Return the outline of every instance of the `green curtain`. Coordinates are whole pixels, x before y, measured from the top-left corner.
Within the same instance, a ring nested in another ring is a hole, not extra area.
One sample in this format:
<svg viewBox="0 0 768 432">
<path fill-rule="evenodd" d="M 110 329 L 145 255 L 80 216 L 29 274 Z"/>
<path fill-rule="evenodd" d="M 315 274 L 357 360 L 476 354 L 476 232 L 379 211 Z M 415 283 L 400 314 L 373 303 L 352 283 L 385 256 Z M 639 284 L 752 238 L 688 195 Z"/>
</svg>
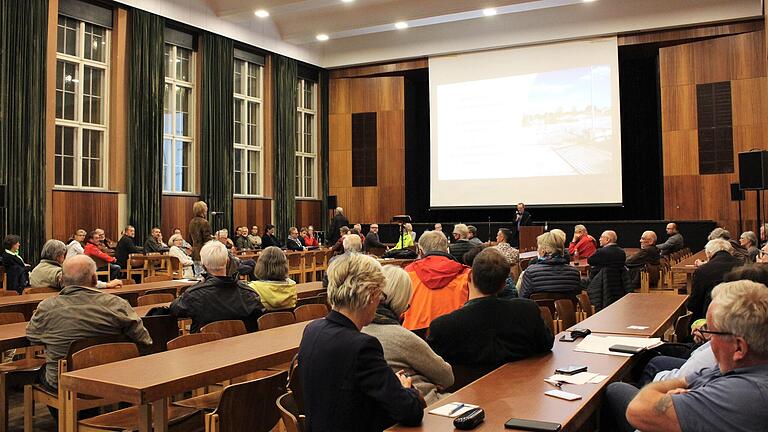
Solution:
<svg viewBox="0 0 768 432">
<path fill-rule="evenodd" d="M 321 165 L 322 194 L 321 213 L 321 225 L 328 233 L 329 229 L 329 222 L 327 206 L 328 199 L 329 171 L 329 78 L 329 74 L 327 70 L 320 70 L 320 104 L 321 110 L 320 125 L 320 129 Z"/>
<path fill-rule="evenodd" d="M 201 123 L 202 127 L 201 142 L 201 199 L 205 201 L 211 211 L 222 212 L 211 217 L 212 229 L 231 228 L 233 218 L 233 108 L 234 52 L 232 40 L 215 34 L 205 33 L 203 37 L 202 58 L 202 96 Z"/>
<path fill-rule="evenodd" d="M 164 18 L 138 9 L 131 9 L 129 30 L 130 36 L 130 73 L 128 155 L 128 195 L 129 223 L 136 228 L 136 238 L 143 239 L 149 235 L 153 226 L 160 226 L 161 220 L 162 187 L 164 67 Z"/>
<path fill-rule="evenodd" d="M 8 232 L 21 236 L 21 254 L 28 263 L 37 263 L 45 237 L 45 196 L 46 190 L 45 167 L 46 53 L 47 46 L 48 0 L 26 0 L 23 5 L 17 0 L 0 0 L 0 185 L 7 185 L 6 192 L 7 213 L 0 212 L 0 228 L 4 237 Z"/>
<path fill-rule="evenodd" d="M 296 140 L 297 90 L 297 61 L 280 55 L 275 55 L 274 68 L 274 96 L 275 100 L 274 119 L 274 174 L 274 208 L 276 235 L 280 238 L 287 236 L 287 230 L 295 222 L 296 202 L 295 156 Z"/>
</svg>

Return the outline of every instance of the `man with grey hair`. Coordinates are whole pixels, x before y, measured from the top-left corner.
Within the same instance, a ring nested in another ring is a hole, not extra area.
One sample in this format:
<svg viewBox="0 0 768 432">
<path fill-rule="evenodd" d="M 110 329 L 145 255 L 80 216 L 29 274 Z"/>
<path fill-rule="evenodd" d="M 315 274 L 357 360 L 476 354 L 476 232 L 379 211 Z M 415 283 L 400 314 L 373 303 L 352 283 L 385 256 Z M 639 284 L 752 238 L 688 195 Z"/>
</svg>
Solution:
<svg viewBox="0 0 768 432">
<path fill-rule="evenodd" d="M 463 255 L 472 248 L 472 244 L 468 241 L 469 230 L 466 224 L 456 224 L 453 231 L 454 243 L 450 244 L 449 249 L 451 255 L 460 263 L 464 264 Z"/>
<path fill-rule="evenodd" d="M 412 280 L 413 292 L 410 309 L 405 312 L 403 326 L 410 330 L 425 333 L 433 319 L 456 310 L 468 300 L 468 279 L 469 267 L 455 261 L 449 252 L 447 240 L 441 231 L 428 231 L 423 233 L 419 240 L 420 259 L 412 263 L 405 268 Z"/>
<path fill-rule="evenodd" d="M 152 344 L 152 339 L 142 323 L 141 319 L 126 300 L 111 294 L 104 293 L 95 288 L 97 280 L 95 262 L 89 257 L 83 254 L 64 260 L 62 267 L 62 283 L 64 287 L 58 295 L 43 300 L 38 306 L 27 327 L 26 336 L 33 345 L 45 345 L 46 366 L 42 384 L 54 389 L 58 386 L 58 361 L 66 356 L 70 344 L 77 340 L 102 336 L 123 334 L 138 344 L 148 346 Z"/>
<path fill-rule="evenodd" d="M 334 212 L 334 216 L 333 216 L 329 230 L 328 240 L 328 244 L 335 245 L 339 239 L 341 235 L 340 231 L 341 227 L 346 227 L 349 225 L 349 221 L 345 215 L 342 207 L 337 207 Z"/>
<path fill-rule="evenodd" d="M 206 278 L 188 289 L 170 305 L 171 312 L 174 316 L 192 319 L 191 332 L 198 332 L 201 327 L 209 323 L 224 320 L 243 320 L 249 331 L 256 331 L 258 327 L 257 320 L 263 313 L 265 309 L 258 294 L 245 283 L 227 273 L 230 259 L 226 246 L 218 241 L 209 241 L 202 248 L 200 253 L 202 265 L 208 272 Z"/>
<path fill-rule="evenodd" d="M 752 263 L 756 262 L 759 255 L 758 242 L 757 237 L 753 231 L 744 231 L 739 238 L 739 243 L 747 252 L 748 262 Z"/>
<path fill-rule="evenodd" d="M 477 227 L 476 227 L 472 225 L 467 225 L 468 231 L 468 239 L 469 243 L 473 246 L 482 246 L 483 243 L 481 239 L 477 237 L 477 233 L 478 231 Z"/>
<path fill-rule="evenodd" d="M 692 291 L 687 306 L 689 311 L 693 313 L 692 322 L 700 318 L 704 318 L 710 299 L 710 293 L 715 286 L 722 282 L 725 274 L 742 263 L 732 255 L 732 245 L 726 240 L 717 238 L 708 242 L 705 247 L 707 262 L 699 266 L 694 272 L 692 278 Z"/>
<path fill-rule="evenodd" d="M 38 265 L 34 268 L 30 274 L 30 286 L 35 287 L 50 287 L 59 290 L 63 288 L 62 277 L 62 264 L 65 260 L 67 252 L 67 246 L 59 240 L 51 239 L 46 242 L 43 247 L 41 253 L 41 260 Z M 96 288 L 102 289 L 118 287 L 122 286 L 122 281 L 119 279 L 114 279 L 109 282 L 97 281 Z"/>
<path fill-rule="evenodd" d="M 658 281 L 658 267 L 660 263 L 660 253 L 656 245 L 657 237 L 655 232 L 649 230 L 642 233 L 640 239 L 640 250 L 634 254 L 626 258 L 625 264 L 629 271 L 630 285 L 633 289 L 640 287 L 640 275 L 641 271 L 645 270 L 649 271 L 650 283 L 655 285 Z"/>
<path fill-rule="evenodd" d="M 722 239 L 728 241 L 732 247 L 731 254 L 739 260 L 741 264 L 747 263 L 749 259 L 749 254 L 746 248 L 741 245 L 738 241 L 732 239 L 730 232 L 724 228 L 718 227 L 713 230 L 709 235 L 707 240 Z"/>
<path fill-rule="evenodd" d="M 697 370 L 683 377 L 648 384 L 640 390 L 626 383 L 614 383 L 608 386 L 606 398 L 622 431 L 720 431 L 739 432 L 768 430 L 768 412 L 765 408 L 768 385 L 768 292 L 765 285 L 745 280 L 719 284 L 712 292 L 712 301 L 707 312 L 707 329 L 701 332 L 711 335 L 711 347 L 718 365 Z"/>
<path fill-rule="evenodd" d="M 588 258 L 594 254 L 596 250 L 596 241 L 588 232 L 585 226 L 581 224 L 577 224 L 574 228 L 574 234 L 569 246 L 568 251 L 569 255 L 574 257 L 574 259 L 581 258 Z"/>
</svg>

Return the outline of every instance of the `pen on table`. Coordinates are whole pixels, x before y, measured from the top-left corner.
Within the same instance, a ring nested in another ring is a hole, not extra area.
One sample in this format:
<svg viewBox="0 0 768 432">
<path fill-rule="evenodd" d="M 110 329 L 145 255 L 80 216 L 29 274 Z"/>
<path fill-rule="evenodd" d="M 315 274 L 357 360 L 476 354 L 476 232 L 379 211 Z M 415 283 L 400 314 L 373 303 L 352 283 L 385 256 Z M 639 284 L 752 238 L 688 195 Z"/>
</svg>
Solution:
<svg viewBox="0 0 768 432">
<path fill-rule="evenodd" d="M 545 383 L 546 382 L 558 388 L 559 389 L 561 389 L 563 383 L 559 381 L 556 381 L 545 379 Z"/>
<path fill-rule="evenodd" d="M 458 403 L 458 404 L 454 409 L 450 411 L 448 415 L 452 415 L 464 407 L 465 407 L 465 404 L 463 403 Z"/>
</svg>

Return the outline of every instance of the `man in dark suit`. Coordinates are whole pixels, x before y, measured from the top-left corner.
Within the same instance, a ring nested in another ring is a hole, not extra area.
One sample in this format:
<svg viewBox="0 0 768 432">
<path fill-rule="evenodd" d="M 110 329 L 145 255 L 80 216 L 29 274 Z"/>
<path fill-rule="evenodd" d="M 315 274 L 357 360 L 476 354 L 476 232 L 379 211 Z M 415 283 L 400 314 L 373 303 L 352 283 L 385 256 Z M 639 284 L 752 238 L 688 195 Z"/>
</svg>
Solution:
<svg viewBox="0 0 768 432">
<path fill-rule="evenodd" d="M 625 266 L 626 254 L 624 250 L 617 243 L 617 236 L 615 232 L 611 230 L 605 230 L 599 238 L 600 247 L 594 254 L 589 257 L 587 261 L 590 266 L 590 275 L 595 274 L 605 267 L 617 268 L 621 268 Z"/>
<path fill-rule="evenodd" d="M 600 310 L 622 297 L 628 290 L 630 283 L 629 276 L 625 266 L 626 254 L 624 250 L 617 245 L 617 234 L 611 230 L 605 230 L 599 238 L 600 248 L 586 260 L 590 266 L 589 277 L 586 288 L 595 309 Z"/>
<path fill-rule="evenodd" d="M 428 342 L 434 351 L 454 367 L 459 366 L 463 373 L 462 382 L 484 375 L 505 363 L 525 358 L 552 350 L 553 336 L 541 318 L 538 306 L 532 300 L 517 298 L 500 300 L 496 295 L 504 288 L 510 265 L 506 258 L 495 248 L 485 248 L 475 257 L 469 277 L 469 299 L 460 309 L 437 318 L 430 324 Z"/>
<path fill-rule="evenodd" d="M 694 271 L 692 281 L 692 290 L 687 304 L 688 310 L 693 313 L 692 321 L 701 318 L 705 318 L 707 309 L 711 300 L 711 293 L 714 287 L 723 281 L 724 275 L 736 267 L 740 266 L 741 262 L 735 257 L 731 253 L 732 248 L 729 242 L 723 239 L 715 239 L 710 241 L 704 246 L 708 261 L 703 263 Z"/>
<path fill-rule="evenodd" d="M 532 217 L 530 213 L 525 210 L 525 204 L 521 202 L 517 204 L 517 209 L 515 217 L 515 221 L 518 231 L 521 226 L 527 226 L 531 225 L 531 221 Z"/>
<path fill-rule="evenodd" d="M 370 247 L 387 249 L 387 246 L 385 244 L 381 243 L 378 232 L 379 228 L 378 224 L 374 223 L 370 225 L 369 233 L 365 236 L 364 249 L 367 251 Z"/>
<path fill-rule="evenodd" d="M 648 270 L 650 283 L 654 286 L 658 281 L 659 274 L 658 269 L 660 261 L 660 252 L 656 246 L 657 237 L 655 232 L 649 230 L 642 233 L 640 240 L 641 249 L 634 254 L 626 258 L 625 264 L 629 272 L 629 278 L 631 282 L 630 286 L 633 290 L 640 286 L 640 272 L 644 270 Z"/>
<path fill-rule="evenodd" d="M 464 254 L 474 247 L 468 240 L 468 235 L 469 231 L 467 225 L 463 224 L 456 224 L 453 231 L 454 243 L 449 244 L 449 249 L 450 253 L 459 263 L 464 264 Z"/>
<path fill-rule="evenodd" d="M 349 221 L 343 212 L 343 207 L 337 207 L 334 212 L 334 216 L 332 220 L 328 235 L 328 244 L 331 245 L 335 244 L 339 240 L 340 236 L 340 231 L 339 231 L 342 226 L 349 226 Z"/>
<path fill-rule="evenodd" d="M 289 236 L 286 242 L 286 246 L 288 250 L 295 251 L 302 251 L 306 250 L 301 241 L 299 237 L 299 230 L 295 227 L 289 227 Z"/>
</svg>

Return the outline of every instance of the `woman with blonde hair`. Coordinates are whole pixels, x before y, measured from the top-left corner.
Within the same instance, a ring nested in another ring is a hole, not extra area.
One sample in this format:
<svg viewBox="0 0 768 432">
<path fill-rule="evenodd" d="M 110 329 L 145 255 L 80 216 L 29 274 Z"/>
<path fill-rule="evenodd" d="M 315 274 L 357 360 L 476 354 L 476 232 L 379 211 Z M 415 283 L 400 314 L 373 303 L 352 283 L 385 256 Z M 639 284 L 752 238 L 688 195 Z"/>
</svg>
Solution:
<svg viewBox="0 0 768 432">
<path fill-rule="evenodd" d="M 403 370 L 412 378 L 413 384 L 420 392 L 428 405 L 437 401 L 441 395 L 441 391 L 453 384 L 454 378 L 451 366 L 432 350 L 428 344 L 414 333 L 404 328 L 400 323 L 400 317 L 408 308 L 412 290 L 411 282 L 407 272 L 398 266 L 387 265 L 382 268 L 386 283 L 382 290 L 384 299 L 379 303 L 373 322 L 362 329 L 363 332 L 377 338 L 382 345 L 386 361 L 395 372 Z"/>
<path fill-rule="evenodd" d="M 561 236 L 550 231 L 537 237 L 538 253 L 539 257 L 537 262 L 529 265 L 522 276 L 519 289 L 521 297 L 529 298 L 531 294 L 542 292 L 567 294 L 575 296 L 582 290 L 579 269 L 570 265 L 569 260 L 564 257 L 564 241 Z"/>
<path fill-rule="evenodd" d="M 182 248 L 184 241 L 183 237 L 179 234 L 175 234 L 170 237 L 169 242 L 170 247 L 169 254 L 170 256 L 178 258 L 182 266 L 183 272 L 183 277 L 188 278 L 194 278 L 194 274 L 193 267 L 194 263 L 191 257 L 186 254 Z"/>
<path fill-rule="evenodd" d="M 247 284 L 258 293 L 265 308 L 269 310 L 292 308 L 296 306 L 297 297 L 296 288 L 296 282 L 288 278 L 288 263 L 285 253 L 279 248 L 274 246 L 270 246 L 260 253 L 259 258 L 256 262 L 254 272 L 257 279 Z"/>
<path fill-rule="evenodd" d="M 208 209 L 207 204 L 203 201 L 196 201 L 193 206 L 193 213 L 194 217 L 190 220 L 188 231 L 192 248 L 192 259 L 194 263 L 194 267 L 195 275 L 199 275 L 202 271 L 202 267 L 200 263 L 200 251 L 205 243 L 212 239 L 212 229 L 210 224 L 207 219 L 207 215 Z"/>
</svg>

